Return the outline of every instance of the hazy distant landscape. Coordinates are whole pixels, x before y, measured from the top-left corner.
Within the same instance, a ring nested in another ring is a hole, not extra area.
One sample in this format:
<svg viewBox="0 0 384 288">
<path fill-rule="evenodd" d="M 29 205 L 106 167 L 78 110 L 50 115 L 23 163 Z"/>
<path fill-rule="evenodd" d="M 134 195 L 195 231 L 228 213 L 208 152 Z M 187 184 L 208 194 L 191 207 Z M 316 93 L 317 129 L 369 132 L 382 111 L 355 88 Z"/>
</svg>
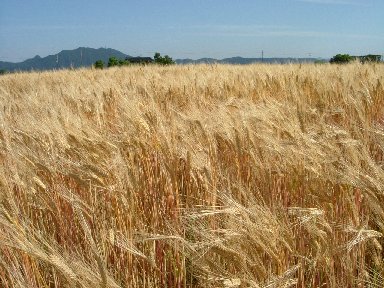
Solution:
<svg viewBox="0 0 384 288">
<path fill-rule="evenodd" d="M 19 63 L 5 62 L 0 61 L 0 70 L 10 71 L 8 72 L 19 71 L 46 70 L 75 68 L 84 67 L 92 67 L 97 60 L 101 60 L 107 64 L 110 57 L 115 57 L 119 59 L 125 59 L 133 56 L 125 54 L 117 50 L 104 48 L 95 49 L 93 48 L 80 47 L 73 50 L 64 50 L 54 55 L 43 57 L 37 56 Z M 214 63 L 223 64 L 241 64 L 264 63 L 312 63 L 319 60 L 314 58 L 254 58 L 232 57 L 233 58 L 216 59 L 212 58 L 190 59 L 177 59 L 174 61 L 178 64 L 210 64 Z"/>
</svg>

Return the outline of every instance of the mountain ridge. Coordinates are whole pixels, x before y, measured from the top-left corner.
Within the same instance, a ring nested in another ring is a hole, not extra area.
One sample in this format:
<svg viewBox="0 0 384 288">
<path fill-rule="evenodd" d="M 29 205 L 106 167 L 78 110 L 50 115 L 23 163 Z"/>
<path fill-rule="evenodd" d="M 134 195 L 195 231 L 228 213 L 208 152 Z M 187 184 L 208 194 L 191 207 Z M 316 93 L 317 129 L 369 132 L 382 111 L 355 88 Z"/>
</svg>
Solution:
<svg viewBox="0 0 384 288">
<path fill-rule="evenodd" d="M 42 57 L 38 55 L 17 63 L 0 61 L 0 69 L 12 72 L 15 71 L 45 70 L 60 69 L 72 68 L 89 67 L 93 65 L 97 60 L 101 60 L 107 63 L 110 57 L 122 58 L 131 57 L 131 56 L 117 50 L 110 48 L 98 48 L 98 49 L 86 47 L 79 47 L 72 50 L 63 50 L 59 53 Z"/>
<path fill-rule="evenodd" d="M 177 64 L 216 64 L 214 63 L 221 64 L 227 64 L 244 65 L 256 63 L 265 63 L 272 64 L 276 63 L 280 64 L 297 63 L 312 63 L 318 61 L 327 61 L 326 59 L 312 58 L 301 58 L 285 57 L 287 58 L 282 57 L 262 58 L 250 58 L 238 56 L 233 57 L 225 58 L 221 59 L 209 58 L 202 58 L 195 60 L 187 58 L 185 59 L 179 59 L 175 60 Z"/>
</svg>

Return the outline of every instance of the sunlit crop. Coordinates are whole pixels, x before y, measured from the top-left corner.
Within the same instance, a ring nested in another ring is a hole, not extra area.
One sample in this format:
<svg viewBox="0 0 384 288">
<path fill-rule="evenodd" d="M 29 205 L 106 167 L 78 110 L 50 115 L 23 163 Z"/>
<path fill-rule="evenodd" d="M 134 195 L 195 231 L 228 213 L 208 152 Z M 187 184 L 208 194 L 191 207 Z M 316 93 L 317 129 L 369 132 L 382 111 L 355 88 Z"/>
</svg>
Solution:
<svg viewBox="0 0 384 288">
<path fill-rule="evenodd" d="M 384 188 L 383 156 L 384 142 L 384 66 L 379 64 L 354 64 L 345 65 L 254 65 L 244 66 L 210 65 L 161 67 L 151 66 L 7 74 L 0 77 L 0 287 L 362 287 L 381 287 L 383 278 Z"/>
</svg>

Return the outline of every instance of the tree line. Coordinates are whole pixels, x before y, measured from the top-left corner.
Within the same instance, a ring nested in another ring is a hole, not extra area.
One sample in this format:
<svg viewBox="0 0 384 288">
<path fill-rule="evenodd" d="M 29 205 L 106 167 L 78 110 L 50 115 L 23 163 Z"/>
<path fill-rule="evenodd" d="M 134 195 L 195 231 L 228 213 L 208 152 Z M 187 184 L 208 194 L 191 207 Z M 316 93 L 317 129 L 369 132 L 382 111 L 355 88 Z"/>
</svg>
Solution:
<svg viewBox="0 0 384 288">
<path fill-rule="evenodd" d="M 362 63 L 381 62 L 381 55 L 376 55 L 370 54 L 362 56 L 352 56 L 348 54 L 338 54 L 336 55 L 330 59 L 330 63 L 340 64 L 345 63 L 347 63 L 355 61 L 359 61 Z"/>
<path fill-rule="evenodd" d="M 119 59 L 115 57 L 110 57 L 107 64 L 107 67 L 121 66 L 125 66 L 135 64 L 151 64 L 166 65 L 170 65 L 175 64 L 175 62 L 171 57 L 167 55 L 163 56 L 158 52 L 156 52 L 153 59 L 149 57 L 132 57 L 130 58 L 128 57 L 124 59 Z M 102 69 L 105 67 L 105 63 L 101 60 L 97 60 L 93 66 L 97 69 Z"/>
</svg>

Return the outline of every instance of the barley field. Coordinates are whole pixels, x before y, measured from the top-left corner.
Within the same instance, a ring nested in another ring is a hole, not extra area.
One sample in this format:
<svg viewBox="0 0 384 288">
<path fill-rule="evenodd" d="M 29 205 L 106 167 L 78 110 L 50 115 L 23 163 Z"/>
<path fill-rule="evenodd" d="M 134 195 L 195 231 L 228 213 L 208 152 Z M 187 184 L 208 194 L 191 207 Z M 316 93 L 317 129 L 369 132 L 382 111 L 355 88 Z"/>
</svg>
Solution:
<svg viewBox="0 0 384 288">
<path fill-rule="evenodd" d="M 277 287 L 384 287 L 383 243 L 384 221 L 384 65 L 355 63 L 347 65 L 260 65 L 139 66 L 102 70 L 88 69 L 8 74 L 0 77 L 0 287 Z"/>
</svg>

